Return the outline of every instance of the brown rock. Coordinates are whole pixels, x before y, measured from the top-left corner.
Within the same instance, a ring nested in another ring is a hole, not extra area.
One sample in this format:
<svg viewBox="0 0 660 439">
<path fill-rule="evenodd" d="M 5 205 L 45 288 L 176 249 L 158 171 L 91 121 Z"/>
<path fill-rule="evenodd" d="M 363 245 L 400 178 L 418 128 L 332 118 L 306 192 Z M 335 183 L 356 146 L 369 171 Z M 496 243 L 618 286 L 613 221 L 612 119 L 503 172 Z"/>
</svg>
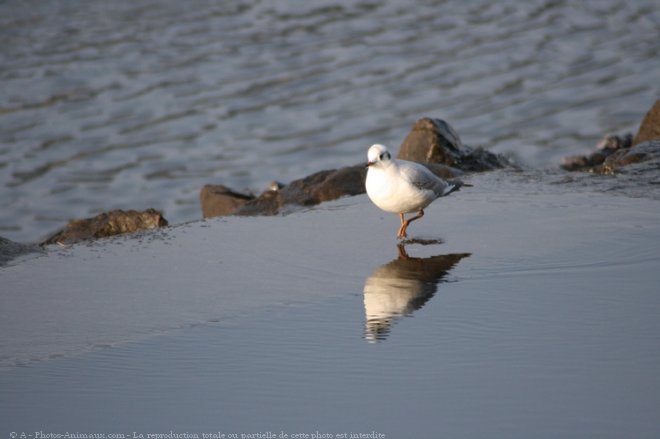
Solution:
<svg viewBox="0 0 660 439">
<path fill-rule="evenodd" d="M 616 152 L 606 158 L 603 164 L 594 168 L 593 172 L 600 174 L 613 174 L 617 172 L 622 172 L 631 165 L 643 162 L 648 166 L 644 167 L 643 171 L 654 171 L 660 168 L 660 140 L 644 142 L 627 149 L 623 149 Z"/>
<path fill-rule="evenodd" d="M 233 214 L 246 216 L 265 215 L 273 215 L 281 213 L 287 209 L 302 206 L 310 206 L 333 200 L 345 196 L 351 196 L 365 193 L 366 168 L 363 164 L 332 170 L 324 170 L 294 181 L 284 186 L 274 185 L 257 197 L 245 200 L 246 195 L 238 194 L 223 186 L 218 186 L 222 189 L 216 198 L 208 197 L 208 203 L 226 203 L 230 206 L 226 208 L 221 206 L 215 207 L 211 206 L 203 207 L 206 217 L 211 216 L 206 213 L 214 208 L 220 216 Z M 463 173 L 459 170 L 445 165 L 424 163 L 424 165 L 441 178 L 448 179 L 456 178 Z M 232 203 L 236 203 L 236 208 L 232 209 Z M 206 185 L 206 191 L 211 191 Z"/>
<path fill-rule="evenodd" d="M 243 194 L 239 194 L 223 186 L 205 186 L 200 193 L 202 208 L 205 217 L 221 215 L 275 215 L 295 206 L 309 206 L 347 196 L 365 194 L 366 167 L 362 164 L 344 168 L 322 171 L 294 181 L 283 187 L 275 186 L 255 198 Z M 482 149 L 471 149 L 462 145 L 459 137 L 449 124 L 441 120 L 426 118 L 417 122 L 404 142 L 399 158 L 421 162 L 437 175 L 445 179 L 452 179 L 461 175 L 463 171 L 451 166 L 456 163 L 469 170 L 488 170 L 505 166 L 505 160 Z"/>
<path fill-rule="evenodd" d="M 446 121 L 439 119 L 423 118 L 417 121 L 401 146 L 398 158 L 423 163 L 437 163 L 446 165 L 470 172 L 481 172 L 505 167 L 510 165 L 506 159 L 481 148 L 473 148 L 463 145 L 456 131 Z"/>
<path fill-rule="evenodd" d="M 401 145 L 398 158 L 401 159 L 419 162 L 438 163 L 454 166 L 459 163 L 462 156 L 463 145 L 458 135 L 452 127 L 446 122 L 440 119 L 422 118 L 415 123 L 410 132 Z"/>
<path fill-rule="evenodd" d="M 348 195 L 357 195 L 365 192 L 364 181 L 366 177 L 366 169 L 363 164 L 334 170 L 321 171 L 301 179 L 292 182 L 279 190 L 268 190 L 255 199 L 246 203 L 235 212 L 238 215 L 273 215 L 281 212 L 284 207 L 289 205 L 308 206 L 335 199 Z"/>
<path fill-rule="evenodd" d="M 619 157 L 624 154 L 629 150 L 632 142 L 632 135 L 628 134 L 623 136 L 609 135 L 605 136 L 598 144 L 595 151 L 588 155 L 571 156 L 562 158 L 561 168 L 570 171 L 583 171 L 601 173 L 601 166 L 610 159 L 611 155 Z"/>
<path fill-rule="evenodd" d="M 366 168 L 360 164 L 356 166 L 341 168 L 329 174 L 323 181 L 311 188 L 311 193 L 312 199 L 321 202 L 333 200 L 348 195 L 350 196 L 362 194 L 366 191 L 364 183 L 366 178 Z"/>
<path fill-rule="evenodd" d="M 646 141 L 660 139 L 660 100 L 659 98 L 652 107 L 646 114 L 632 143 L 633 146 Z"/>
<path fill-rule="evenodd" d="M 560 166 L 563 169 L 569 171 L 574 171 L 589 170 L 594 166 L 600 164 L 604 161 L 605 157 L 603 156 L 594 156 L 593 154 L 589 156 L 580 155 L 563 157 Z"/>
<path fill-rule="evenodd" d="M 142 230 L 151 229 L 167 226 L 168 223 L 161 213 L 151 208 L 142 212 L 131 210 L 127 211 L 119 210 L 114 210 L 106 213 L 102 213 L 92 218 L 73 220 L 68 223 L 63 230 L 58 232 L 43 242 L 42 245 L 55 244 L 69 244 L 83 240 L 93 239 L 134 232 Z"/>
<path fill-rule="evenodd" d="M 233 214 L 237 209 L 249 201 L 254 199 L 255 195 L 238 193 L 223 185 L 205 185 L 200 192 L 200 201 L 204 219 L 217 216 L 225 216 Z"/>
<path fill-rule="evenodd" d="M 283 204 L 282 198 L 279 190 L 266 190 L 256 198 L 239 207 L 233 214 L 245 216 L 268 215 L 274 215 L 278 213 Z"/>
</svg>

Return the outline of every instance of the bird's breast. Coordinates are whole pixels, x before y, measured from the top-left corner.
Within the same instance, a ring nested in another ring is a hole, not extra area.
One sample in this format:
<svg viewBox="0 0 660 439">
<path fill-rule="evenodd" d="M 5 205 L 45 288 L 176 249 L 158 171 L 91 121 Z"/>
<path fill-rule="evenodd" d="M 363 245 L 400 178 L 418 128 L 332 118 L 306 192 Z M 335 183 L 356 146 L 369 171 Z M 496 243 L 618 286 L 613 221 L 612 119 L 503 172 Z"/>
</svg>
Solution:
<svg viewBox="0 0 660 439">
<path fill-rule="evenodd" d="M 367 174 L 366 183 L 366 191 L 369 198 L 376 206 L 385 211 L 395 213 L 406 213 L 420 211 L 418 210 L 425 207 L 435 198 L 432 191 L 421 190 L 413 186 L 408 182 L 400 178 L 396 178 L 388 177 L 387 173 L 383 170 L 370 168 Z"/>
</svg>

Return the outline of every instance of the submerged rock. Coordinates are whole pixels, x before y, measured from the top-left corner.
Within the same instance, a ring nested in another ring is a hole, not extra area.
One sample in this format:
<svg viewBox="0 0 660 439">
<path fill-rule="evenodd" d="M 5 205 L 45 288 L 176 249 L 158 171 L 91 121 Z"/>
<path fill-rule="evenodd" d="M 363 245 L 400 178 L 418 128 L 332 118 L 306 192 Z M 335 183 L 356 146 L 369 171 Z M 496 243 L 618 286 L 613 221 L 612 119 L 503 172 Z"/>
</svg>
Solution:
<svg viewBox="0 0 660 439">
<path fill-rule="evenodd" d="M 398 158 L 413 161 L 425 163 L 438 163 L 454 167 L 467 172 L 482 172 L 506 167 L 510 165 L 509 161 L 503 157 L 481 148 L 473 148 L 463 145 L 456 131 L 445 121 L 441 119 L 423 118 L 416 122 L 401 146 Z"/>
<path fill-rule="evenodd" d="M 159 212 L 151 208 L 141 212 L 133 210 L 126 211 L 120 210 L 115 210 L 100 214 L 94 217 L 85 219 L 71 220 L 63 229 L 44 241 L 41 245 L 56 244 L 69 244 L 84 240 L 106 237 L 149 229 L 154 229 L 168 225 L 167 221 Z"/>
</svg>

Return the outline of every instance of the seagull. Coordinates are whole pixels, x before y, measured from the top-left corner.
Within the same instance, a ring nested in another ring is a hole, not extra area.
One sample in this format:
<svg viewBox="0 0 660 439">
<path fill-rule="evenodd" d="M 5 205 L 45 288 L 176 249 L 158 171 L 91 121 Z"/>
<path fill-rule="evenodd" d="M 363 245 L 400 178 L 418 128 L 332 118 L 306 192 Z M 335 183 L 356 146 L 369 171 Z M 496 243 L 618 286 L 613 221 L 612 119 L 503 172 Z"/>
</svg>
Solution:
<svg viewBox="0 0 660 439">
<path fill-rule="evenodd" d="M 399 214 L 401 224 L 397 234 L 399 240 L 407 237 L 407 228 L 411 222 L 424 217 L 424 209 L 436 199 L 447 195 L 461 187 L 463 183 L 459 181 L 445 181 L 421 164 L 409 161 L 393 159 L 386 147 L 380 144 L 373 144 L 368 151 L 368 170 L 366 180 L 366 191 L 369 198 L 376 206 L 385 211 Z M 406 219 L 403 214 L 417 212 L 416 216 Z"/>
</svg>

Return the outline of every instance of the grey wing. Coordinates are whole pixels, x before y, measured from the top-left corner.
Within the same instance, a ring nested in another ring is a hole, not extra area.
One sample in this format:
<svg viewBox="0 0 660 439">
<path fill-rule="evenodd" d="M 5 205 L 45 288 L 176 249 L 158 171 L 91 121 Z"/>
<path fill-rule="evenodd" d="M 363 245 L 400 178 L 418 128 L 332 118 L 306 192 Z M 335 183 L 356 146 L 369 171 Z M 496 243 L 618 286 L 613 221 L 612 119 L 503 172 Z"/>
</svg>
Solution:
<svg viewBox="0 0 660 439">
<path fill-rule="evenodd" d="M 457 189 L 456 184 L 448 182 L 435 175 L 435 174 L 423 165 L 409 162 L 403 169 L 403 173 L 406 179 L 414 186 L 420 189 L 433 191 L 436 195 L 438 197 L 444 196 Z"/>
</svg>

